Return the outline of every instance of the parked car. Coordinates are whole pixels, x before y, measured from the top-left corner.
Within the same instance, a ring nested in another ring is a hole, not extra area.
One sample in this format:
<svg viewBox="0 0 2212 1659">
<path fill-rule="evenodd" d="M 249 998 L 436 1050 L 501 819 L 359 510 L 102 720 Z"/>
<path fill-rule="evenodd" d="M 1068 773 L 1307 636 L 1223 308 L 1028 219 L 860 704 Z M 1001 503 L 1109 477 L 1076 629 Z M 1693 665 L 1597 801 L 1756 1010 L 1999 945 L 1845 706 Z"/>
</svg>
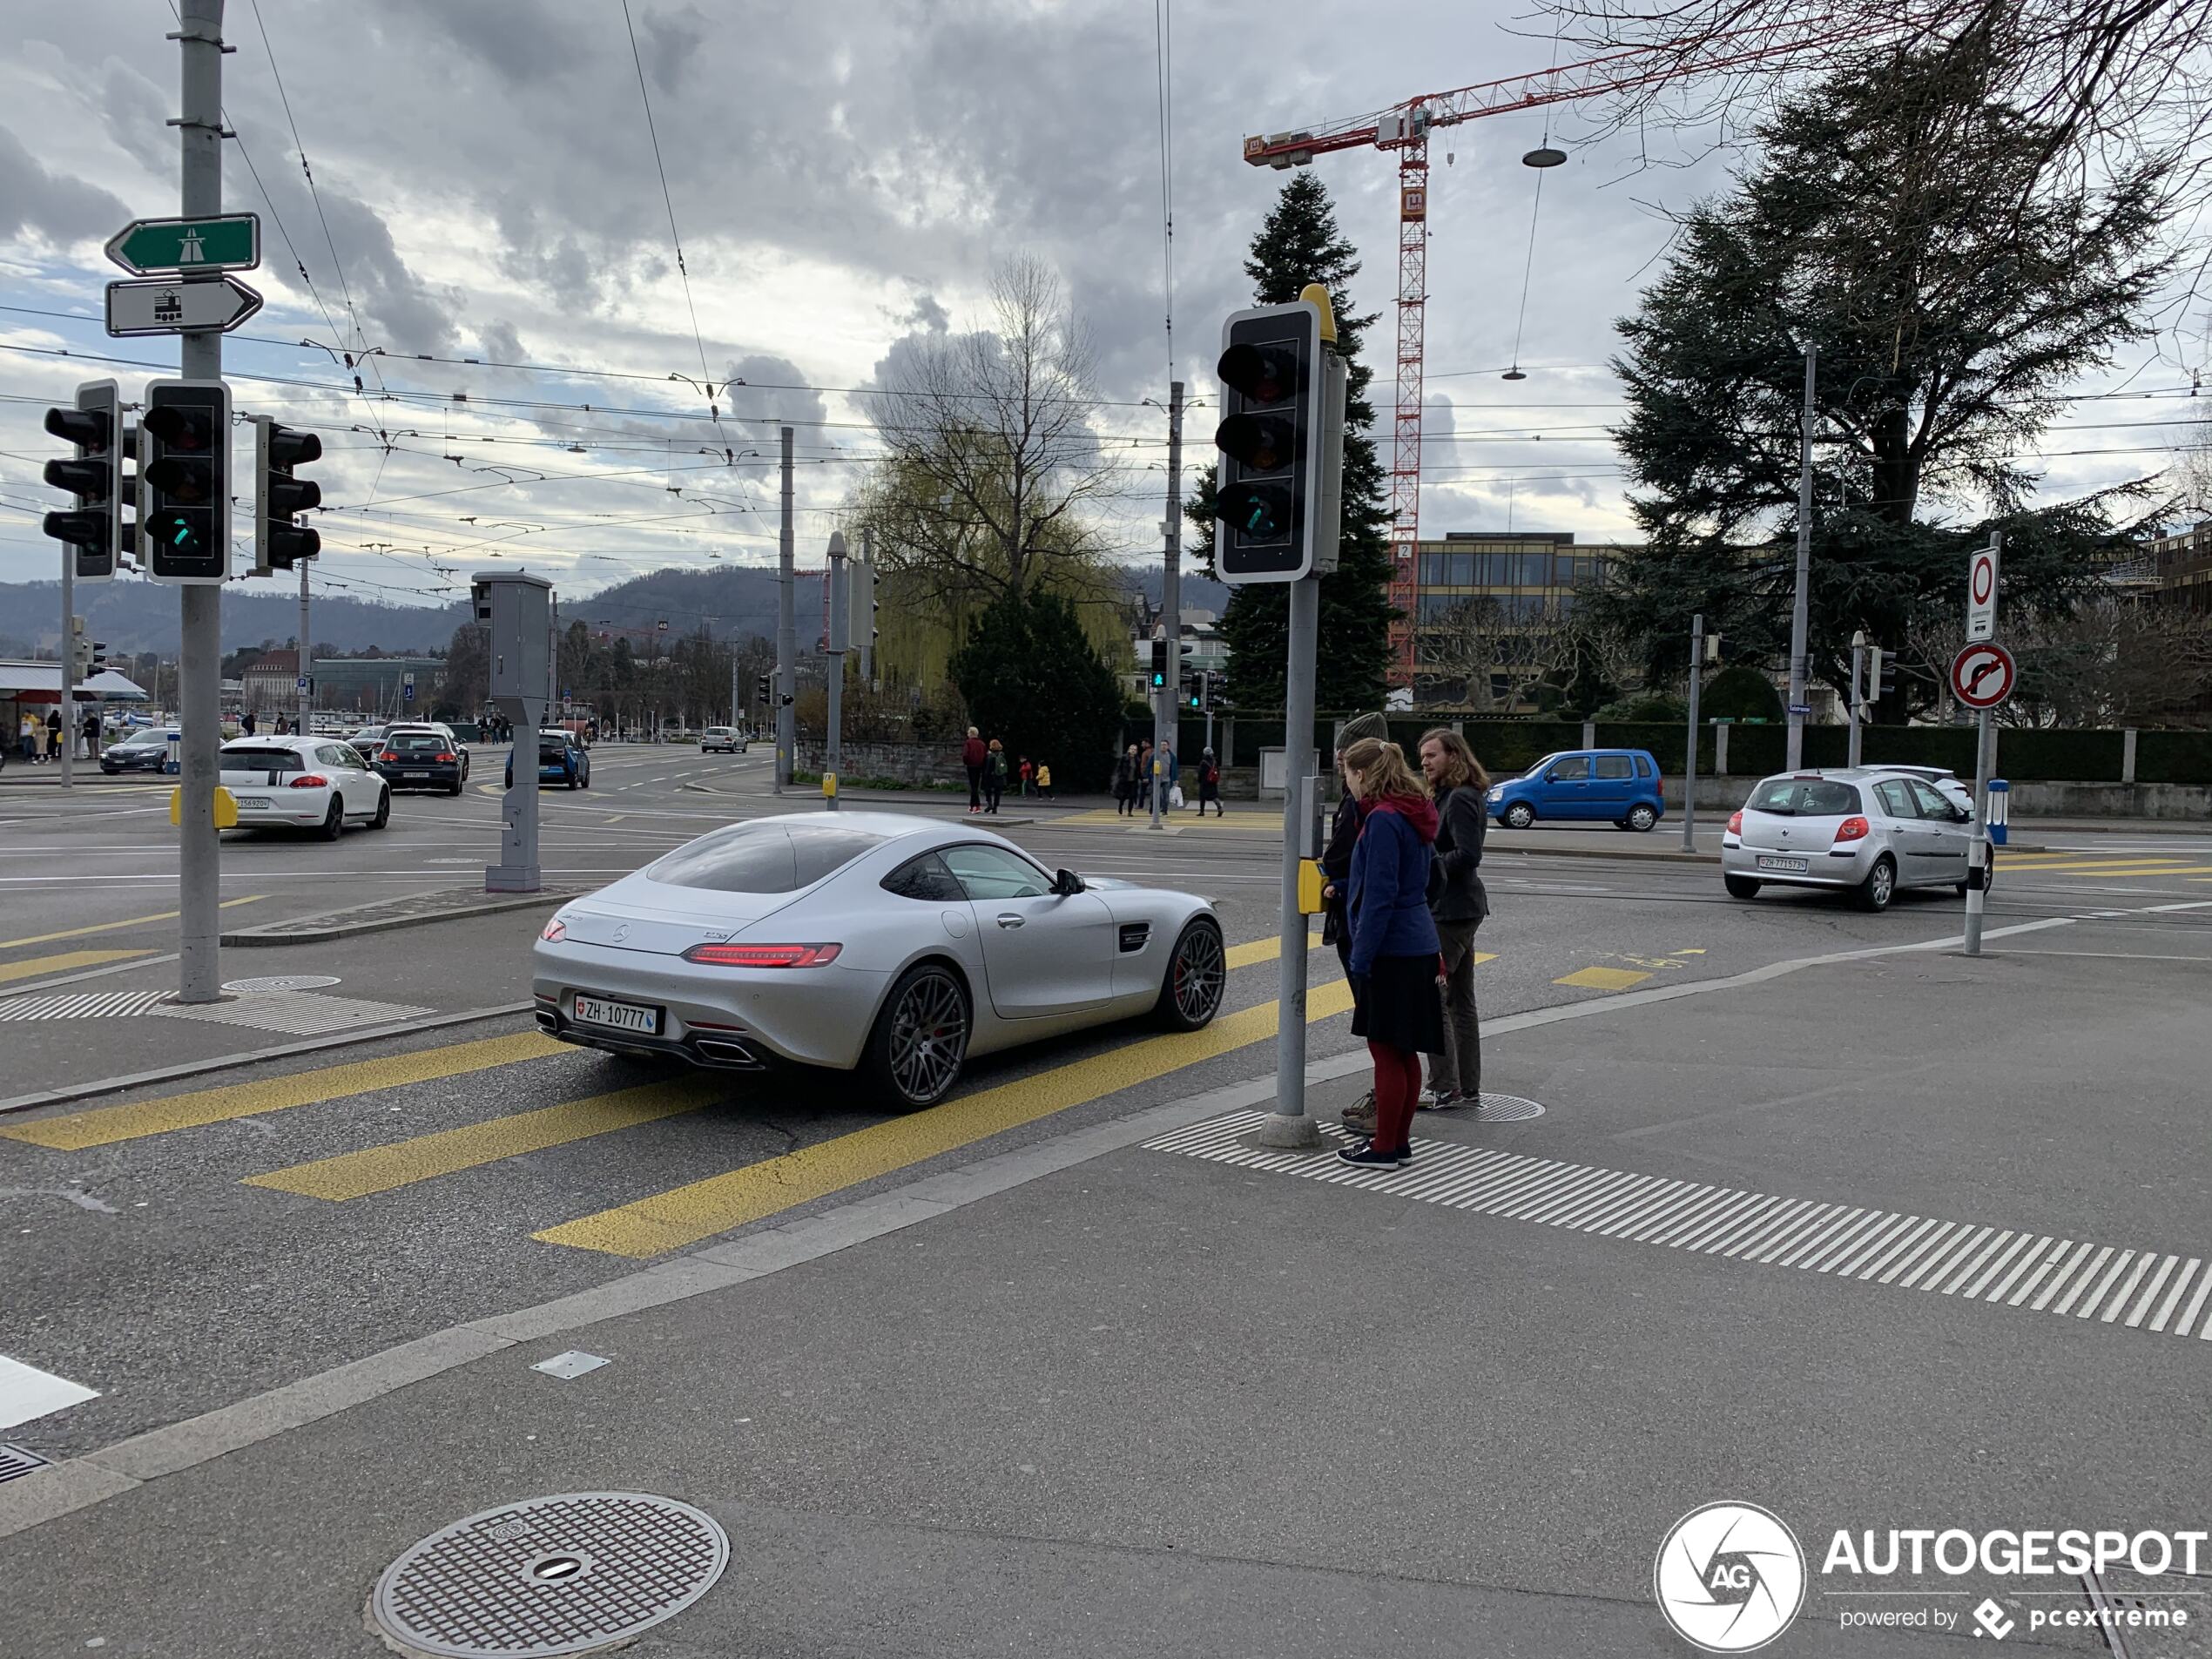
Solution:
<svg viewBox="0 0 2212 1659">
<path fill-rule="evenodd" d="M 1523 830 L 1539 820 L 1605 821 L 1640 832 L 1650 832 L 1664 814 L 1661 771 L 1649 751 L 1595 749 L 1558 752 L 1546 756 L 1520 777 L 1493 785 L 1487 798 L 1487 809 L 1498 824 Z"/>
<path fill-rule="evenodd" d="M 102 772 L 111 775 L 130 772 L 160 772 L 166 762 L 169 741 L 177 728 L 144 728 L 103 747 L 99 763 Z"/>
<path fill-rule="evenodd" d="M 757 1070 L 778 1060 L 860 1073 L 871 1089 L 902 1109 L 932 1106 L 952 1089 L 969 1056 L 1149 1013 L 1173 1031 L 1207 1026 L 1223 1002 L 1227 966 L 1219 918 L 1204 897 L 1045 869 L 1019 846 L 959 822 L 869 812 L 762 818 L 717 828 L 607 887 L 563 906 L 543 927 L 531 961 L 536 1022 L 555 1038 L 620 1053 L 669 1055 L 703 1066 Z"/>
<path fill-rule="evenodd" d="M 1858 768 L 1781 774 L 1761 781 L 1727 824 L 1721 843 L 1724 885 L 1732 897 L 1750 900 L 1768 883 L 1846 890 L 1862 910 L 1884 911 L 1899 889 L 1948 887 L 1963 894 L 1967 889 L 1970 861 L 1969 812 L 1929 782 L 1885 768 Z"/>
<path fill-rule="evenodd" d="M 401 729 L 390 732 L 368 756 L 373 769 L 395 789 L 433 789 L 457 796 L 462 792 L 466 777 L 466 752 L 435 732 Z"/>
<path fill-rule="evenodd" d="M 700 752 L 745 752 L 747 738 L 735 729 L 728 726 L 709 726 L 702 735 L 700 740 Z"/>
<path fill-rule="evenodd" d="M 556 729 L 544 729 L 539 732 L 538 785 L 556 784 L 572 790 L 590 787 L 590 756 L 570 732 Z M 514 786 L 514 756 L 510 750 L 505 773 L 506 787 Z"/>
<path fill-rule="evenodd" d="M 239 738 L 225 744 L 219 753 L 219 782 L 237 803 L 239 828 L 301 826 L 318 828 L 326 840 L 338 840 L 348 819 L 381 830 L 388 821 L 391 792 L 385 781 L 366 767 L 350 745 L 329 738 L 289 737 Z"/>
</svg>

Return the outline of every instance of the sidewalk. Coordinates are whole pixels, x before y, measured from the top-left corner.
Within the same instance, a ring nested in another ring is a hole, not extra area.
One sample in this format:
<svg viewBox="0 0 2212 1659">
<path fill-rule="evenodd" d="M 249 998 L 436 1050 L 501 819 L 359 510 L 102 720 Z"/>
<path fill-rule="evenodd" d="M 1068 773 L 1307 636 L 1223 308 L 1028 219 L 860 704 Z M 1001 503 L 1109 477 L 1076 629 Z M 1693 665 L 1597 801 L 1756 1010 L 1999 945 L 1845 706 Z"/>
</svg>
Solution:
<svg viewBox="0 0 2212 1659">
<path fill-rule="evenodd" d="M 546 1306 L 489 1320 L 0 1487 L 0 1533 L 84 1502 L 0 1541 L 12 1638 L 24 1655 L 381 1654 L 361 1615 L 377 1575 L 413 1542 L 480 1509 L 554 1493 L 648 1492 L 700 1505 L 730 1531 L 731 1565 L 717 1587 L 637 1646 L 658 1656 L 948 1655 L 1592 1656 L 1680 1650 L 1650 1601 L 1653 1554 L 1678 1516 L 1723 1497 L 1772 1508 L 1811 1556 L 1805 1611 L 1776 1653 L 1881 1656 L 1946 1650 L 1930 1635 L 1840 1631 L 1821 1548 L 1837 1529 L 2191 1525 L 2212 1464 L 2192 1417 L 2204 1363 L 2193 1333 L 2013 1306 L 1964 1284 L 1993 1228 L 2201 1256 L 2211 1229 L 2194 980 L 2154 961 L 2102 963 L 2095 982 L 2024 953 L 1975 964 L 1927 951 L 1817 967 L 1692 1001 L 1623 998 L 1585 1016 L 1499 1022 L 1487 1082 L 1548 1109 L 1517 1124 L 1424 1117 L 1414 1170 L 1393 1176 L 1241 1148 L 1235 1128 L 1177 1135 L 1264 1100 L 1251 1084 L 1176 1103 L 743 1236 Z M 1776 1217 L 1817 1200 L 1858 1226 L 1937 1217 L 1968 1226 L 1949 1291 L 1868 1280 L 1831 1254 L 1808 1271 L 1632 1225 L 1570 1224 L 1611 1170 L 1712 1192 L 1703 1216 Z M 2023 1622 L 2030 1603 L 1977 1573 L 1930 1582 L 1963 1608 L 1994 1594 Z M 2020 1631 L 2026 1650 L 2101 1654 L 2094 1634 Z M 531 1368 L 570 1348 L 608 1362 L 570 1381 Z M 1341 1104 L 1359 1079 L 1339 1062 L 1316 1104 Z M 1554 1184 L 1508 1200 L 1522 1158 Z M 2130 1089 L 2083 1095 L 2124 1058 Z M 2128 948 L 2083 926 L 2066 937 L 2084 948 Z M 1786 1208 L 1727 1209 L 1737 1188 Z"/>
</svg>

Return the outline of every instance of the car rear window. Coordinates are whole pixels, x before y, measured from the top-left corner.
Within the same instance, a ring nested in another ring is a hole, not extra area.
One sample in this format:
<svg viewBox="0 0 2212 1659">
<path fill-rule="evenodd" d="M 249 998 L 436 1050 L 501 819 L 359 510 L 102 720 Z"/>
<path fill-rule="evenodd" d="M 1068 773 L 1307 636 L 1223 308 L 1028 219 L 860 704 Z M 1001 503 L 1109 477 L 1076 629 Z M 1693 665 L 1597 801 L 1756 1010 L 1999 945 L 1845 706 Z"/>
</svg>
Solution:
<svg viewBox="0 0 2212 1659">
<path fill-rule="evenodd" d="M 447 746 L 443 738 L 435 734 L 410 732 L 395 735 L 386 741 L 385 745 L 398 752 L 415 753 L 433 753 L 444 752 Z"/>
<path fill-rule="evenodd" d="M 288 748 L 250 748 L 226 747 L 221 752 L 220 766 L 226 770 L 289 772 L 303 772 L 306 768 L 304 759 L 299 752 Z"/>
<path fill-rule="evenodd" d="M 1852 785 L 1825 779 L 1777 779 L 1760 785 L 1749 804 L 1752 810 L 1775 815 L 1795 816 L 1834 816 L 1853 814 L 1861 811 L 1858 791 Z"/>
<path fill-rule="evenodd" d="M 795 891 L 820 880 L 879 844 L 885 838 L 873 832 L 850 827 L 772 820 L 737 825 L 708 833 L 646 867 L 646 878 L 662 885 L 725 892 L 775 893 Z"/>
</svg>

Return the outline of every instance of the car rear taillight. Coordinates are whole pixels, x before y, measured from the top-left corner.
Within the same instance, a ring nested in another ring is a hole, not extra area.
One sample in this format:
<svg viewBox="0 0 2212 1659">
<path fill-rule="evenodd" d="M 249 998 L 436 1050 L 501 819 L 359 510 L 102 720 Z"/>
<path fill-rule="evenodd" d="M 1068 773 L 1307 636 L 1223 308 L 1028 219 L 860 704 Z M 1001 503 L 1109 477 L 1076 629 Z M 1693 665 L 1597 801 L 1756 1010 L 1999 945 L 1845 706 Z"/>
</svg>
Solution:
<svg viewBox="0 0 2212 1659">
<path fill-rule="evenodd" d="M 685 959 L 697 964 L 745 968 L 804 968 L 824 965 L 834 961 L 841 951 L 840 944 L 766 944 L 707 943 L 693 947 L 684 953 Z"/>
<path fill-rule="evenodd" d="M 556 916 L 546 923 L 540 934 L 541 940 L 547 942 L 558 942 L 565 939 L 565 922 Z"/>
<path fill-rule="evenodd" d="M 435 758 L 435 762 L 439 764 L 450 764 L 455 762 L 456 757 L 453 752 L 440 752 Z"/>
<path fill-rule="evenodd" d="M 1739 810 L 1731 814 L 1726 825 L 1727 833 L 1740 836 L 1743 829 L 1743 812 Z"/>
<path fill-rule="evenodd" d="M 1837 828 L 1835 838 L 1837 843 L 1853 841 L 1865 838 L 1871 833 L 1871 826 L 1867 819 L 1862 816 L 1851 816 L 1843 819 Z"/>
<path fill-rule="evenodd" d="M 290 780 L 288 787 L 295 789 L 329 787 L 329 779 L 320 773 L 307 773 Z"/>
<path fill-rule="evenodd" d="M 380 759 L 382 762 L 390 763 L 397 762 L 400 758 L 396 752 L 386 750 L 380 754 Z"/>
</svg>

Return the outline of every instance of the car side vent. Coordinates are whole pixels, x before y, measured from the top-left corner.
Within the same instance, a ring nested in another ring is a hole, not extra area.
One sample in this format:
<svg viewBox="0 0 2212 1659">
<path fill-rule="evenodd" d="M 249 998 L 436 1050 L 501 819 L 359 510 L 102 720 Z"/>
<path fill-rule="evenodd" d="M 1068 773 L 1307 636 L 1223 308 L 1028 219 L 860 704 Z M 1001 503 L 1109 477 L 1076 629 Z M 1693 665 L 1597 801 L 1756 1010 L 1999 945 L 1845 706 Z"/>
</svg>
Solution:
<svg viewBox="0 0 2212 1659">
<path fill-rule="evenodd" d="M 1119 930 L 1119 950 L 1124 954 L 1142 951 L 1149 940 L 1150 924 L 1145 922 L 1123 924 Z"/>
</svg>

